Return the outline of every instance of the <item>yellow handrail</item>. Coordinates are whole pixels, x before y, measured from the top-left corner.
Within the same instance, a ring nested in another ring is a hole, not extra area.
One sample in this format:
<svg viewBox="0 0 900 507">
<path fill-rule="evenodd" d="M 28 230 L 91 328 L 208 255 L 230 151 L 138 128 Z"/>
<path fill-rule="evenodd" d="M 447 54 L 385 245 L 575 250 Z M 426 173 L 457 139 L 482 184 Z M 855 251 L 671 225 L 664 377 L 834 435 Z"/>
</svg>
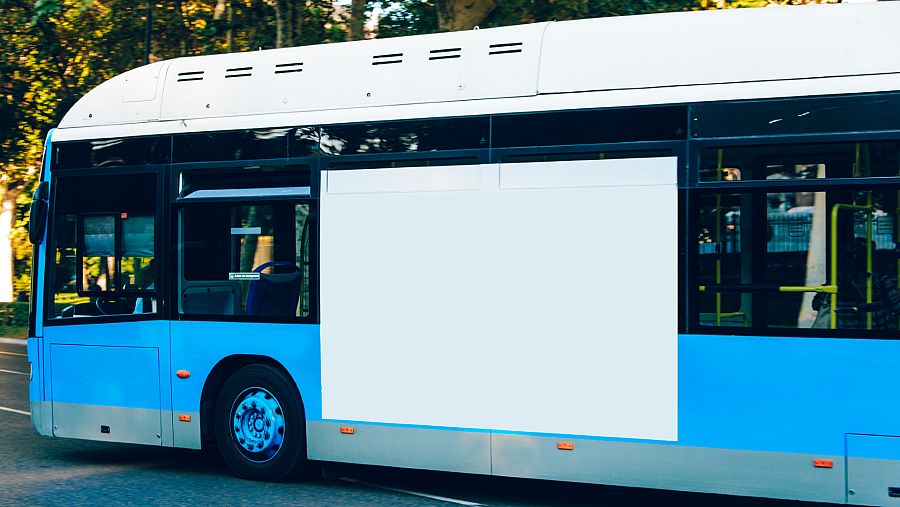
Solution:
<svg viewBox="0 0 900 507">
<path fill-rule="evenodd" d="M 837 294 L 837 285 L 823 285 L 819 286 L 778 286 L 779 292 L 795 293 L 800 292 L 809 292 L 833 294 Z"/>
<path fill-rule="evenodd" d="M 822 285 L 818 286 L 774 286 L 774 290 L 778 292 L 791 293 L 803 292 L 826 293 L 836 293 L 837 289 L 837 285 Z M 700 292 L 706 292 L 708 286 L 702 285 L 697 287 Z M 727 292 L 742 292 L 739 290 L 735 290 Z"/>
<path fill-rule="evenodd" d="M 838 233 L 837 235 L 839 213 L 841 210 L 852 211 L 863 211 L 867 213 L 867 272 L 870 276 L 872 272 L 872 215 L 874 211 L 873 206 L 866 206 L 838 203 L 832 206 L 831 221 L 831 284 L 836 288 L 831 294 L 830 315 L 830 329 L 837 329 L 836 311 L 838 294 Z M 867 303 L 872 303 L 872 277 L 867 275 Z M 871 314 L 867 314 L 867 329 L 871 329 L 872 323 Z"/>
</svg>

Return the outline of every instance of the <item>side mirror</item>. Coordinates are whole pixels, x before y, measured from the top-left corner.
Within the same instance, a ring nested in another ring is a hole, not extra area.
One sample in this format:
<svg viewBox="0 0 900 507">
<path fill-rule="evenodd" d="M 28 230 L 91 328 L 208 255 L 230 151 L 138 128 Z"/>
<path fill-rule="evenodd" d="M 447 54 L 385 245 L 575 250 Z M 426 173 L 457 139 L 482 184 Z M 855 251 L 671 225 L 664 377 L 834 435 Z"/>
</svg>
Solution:
<svg viewBox="0 0 900 507">
<path fill-rule="evenodd" d="M 30 242 L 34 245 L 40 245 L 44 242 L 49 212 L 49 182 L 40 182 L 34 193 L 30 209 L 29 228 L 29 236 Z"/>
</svg>

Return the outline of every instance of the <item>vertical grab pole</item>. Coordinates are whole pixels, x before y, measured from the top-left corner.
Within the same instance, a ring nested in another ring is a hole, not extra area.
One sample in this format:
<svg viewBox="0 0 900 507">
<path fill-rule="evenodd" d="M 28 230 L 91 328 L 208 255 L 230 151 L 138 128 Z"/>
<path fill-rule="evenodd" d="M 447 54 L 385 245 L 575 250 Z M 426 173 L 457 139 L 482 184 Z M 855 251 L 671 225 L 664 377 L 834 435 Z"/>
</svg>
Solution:
<svg viewBox="0 0 900 507">
<path fill-rule="evenodd" d="M 866 214 L 867 263 L 866 268 L 866 303 L 871 304 L 873 300 L 873 251 L 872 247 L 873 237 L 873 200 L 872 191 L 866 191 L 866 206 L 868 210 Z M 861 143 L 857 143 L 857 162 L 860 173 L 865 176 L 871 176 L 871 167 L 868 146 Z M 872 330 L 873 318 L 872 312 L 866 311 L 866 318 L 867 330 Z"/>
<path fill-rule="evenodd" d="M 838 276 L 838 244 L 837 233 L 839 210 L 863 211 L 867 213 L 867 234 L 868 240 L 867 269 L 871 271 L 872 261 L 872 224 L 873 208 L 869 206 L 836 203 L 832 206 L 831 225 L 832 229 L 831 242 L 831 285 L 835 288 L 831 295 L 831 304 L 830 313 L 831 321 L 830 325 L 831 329 L 836 329 L 836 311 L 837 299 L 839 291 Z M 871 303 L 871 289 L 869 287 L 869 295 L 867 295 L 867 303 Z M 869 276 L 869 286 L 871 287 L 871 275 Z"/>
<path fill-rule="evenodd" d="M 831 293 L 830 300 L 830 329 L 837 329 L 837 318 L 836 309 L 838 301 L 838 293 L 839 289 L 838 280 L 838 243 L 837 239 L 838 225 L 838 216 L 841 204 L 837 203 L 832 207 L 831 222 L 831 263 L 830 284 L 835 287 L 835 291 Z"/>
<path fill-rule="evenodd" d="M 867 259 L 866 276 L 867 280 L 866 295 L 866 303 L 870 305 L 873 301 L 873 246 L 873 213 L 871 212 L 872 206 L 872 194 L 869 190 L 867 197 L 867 207 L 871 210 L 866 213 L 867 243 Z M 867 311 L 866 316 L 867 330 L 871 330 L 873 323 L 873 316 L 871 311 Z"/>
<path fill-rule="evenodd" d="M 717 285 L 721 284 L 722 274 L 722 258 L 724 254 L 721 238 L 721 216 L 722 194 L 720 193 L 716 195 L 715 214 L 715 256 L 716 254 L 715 280 Z M 716 327 L 721 326 L 722 302 L 721 292 L 717 291 L 715 295 L 716 317 Z M 717 149 L 717 168 L 716 175 L 717 181 L 721 181 L 722 177 L 724 148 Z"/>
</svg>

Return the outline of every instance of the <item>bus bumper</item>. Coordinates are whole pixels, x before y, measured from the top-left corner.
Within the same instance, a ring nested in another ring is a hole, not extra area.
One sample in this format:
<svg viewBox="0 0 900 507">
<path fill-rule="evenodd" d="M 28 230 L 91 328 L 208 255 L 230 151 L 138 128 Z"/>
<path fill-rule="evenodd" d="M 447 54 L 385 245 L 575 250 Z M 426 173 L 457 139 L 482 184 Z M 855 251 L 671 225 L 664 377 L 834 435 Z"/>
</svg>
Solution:
<svg viewBox="0 0 900 507">
<path fill-rule="evenodd" d="M 31 337 L 27 339 L 27 353 L 29 365 L 29 390 L 30 414 L 32 425 L 36 432 L 41 435 L 52 436 L 51 424 L 52 422 L 49 407 L 44 398 L 43 379 L 43 363 L 41 355 L 41 338 Z"/>
</svg>

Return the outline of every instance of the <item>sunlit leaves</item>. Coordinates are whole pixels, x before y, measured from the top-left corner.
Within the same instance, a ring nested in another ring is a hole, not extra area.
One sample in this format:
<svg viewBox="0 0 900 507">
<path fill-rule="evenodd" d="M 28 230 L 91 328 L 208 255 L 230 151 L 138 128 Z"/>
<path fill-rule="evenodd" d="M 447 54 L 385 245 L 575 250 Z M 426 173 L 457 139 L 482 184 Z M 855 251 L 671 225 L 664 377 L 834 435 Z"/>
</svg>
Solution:
<svg viewBox="0 0 900 507">
<path fill-rule="evenodd" d="M 33 15 L 31 18 L 31 23 L 36 23 L 53 15 L 59 13 L 62 9 L 62 0 L 34 0 Z"/>
</svg>

